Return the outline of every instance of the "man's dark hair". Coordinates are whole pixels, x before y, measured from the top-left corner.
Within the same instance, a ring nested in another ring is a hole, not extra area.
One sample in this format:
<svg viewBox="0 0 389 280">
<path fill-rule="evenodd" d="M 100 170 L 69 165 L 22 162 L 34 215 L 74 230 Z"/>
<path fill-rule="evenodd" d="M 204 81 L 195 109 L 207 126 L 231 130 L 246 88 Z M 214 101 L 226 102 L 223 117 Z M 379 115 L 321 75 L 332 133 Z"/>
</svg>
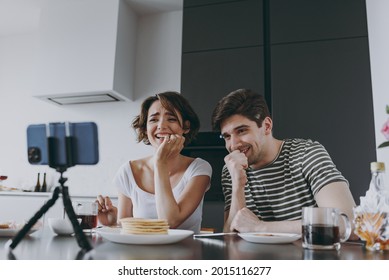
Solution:
<svg viewBox="0 0 389 280">
<path fill-rule="evenodd" d="M 212 116 L 212 126 L 214 131 L 220 131 L 222 122 L 228 118 L 236 114 L 241 115 L 257 123 L 258 127 L 261 127 L 263 121 L 266 117 L 270 117 L 269 109 L 265 100 L 263 96 L 248 89 L 239 89 L 230 93 L 219 101 L 214 110 Z"/>
</svg>

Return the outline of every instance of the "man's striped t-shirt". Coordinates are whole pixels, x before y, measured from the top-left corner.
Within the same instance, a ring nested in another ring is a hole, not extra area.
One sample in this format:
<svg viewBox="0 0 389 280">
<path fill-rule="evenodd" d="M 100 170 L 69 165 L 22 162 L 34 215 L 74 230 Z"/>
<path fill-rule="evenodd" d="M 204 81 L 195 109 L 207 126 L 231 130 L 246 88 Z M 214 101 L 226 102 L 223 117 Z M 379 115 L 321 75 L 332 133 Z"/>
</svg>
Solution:
<svg viewBox="0 0 389 280">
<path fill-rule="evenodd" d="M 289 139 L 285 140 L 278 156 L 272 163 L 260 169 L 256 170 L 249 168 L 246 171 L 248 182 L 245 187 L 246 207 L 264 221 L 271 221 L 294 220 L 301 219 L 302 207 L 307 206 L 316 206 L 315 196 L 323 186 L 336 181 L 347 181 L 337 169 L 325 148 L 320 143 L 311 140 L 297 139 Z M 222 185 L 225 198 L 225 211 L 230 210 L 232 188 L 230 175 L 225 165 L 222 172 Z"/>
</svg>

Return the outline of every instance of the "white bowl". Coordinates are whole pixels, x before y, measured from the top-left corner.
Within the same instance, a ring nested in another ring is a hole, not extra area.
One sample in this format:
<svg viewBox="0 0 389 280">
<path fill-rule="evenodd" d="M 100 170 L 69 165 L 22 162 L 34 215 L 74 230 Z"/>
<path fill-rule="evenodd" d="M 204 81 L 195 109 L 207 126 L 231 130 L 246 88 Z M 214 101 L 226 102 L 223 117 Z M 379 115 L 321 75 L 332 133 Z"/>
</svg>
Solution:
<svg viewBox="0 0 389 280">
<path fill-rule="evenodd" d="M 58 235 L 70 235 L 74 233 L 74 230 L 70 220 L 67 218 L 49 218 L 48 221 L 50 227 L 52 231 Z M 80 224 L 81 220 L 82 219 L 77 219 Z"/>
</svg>

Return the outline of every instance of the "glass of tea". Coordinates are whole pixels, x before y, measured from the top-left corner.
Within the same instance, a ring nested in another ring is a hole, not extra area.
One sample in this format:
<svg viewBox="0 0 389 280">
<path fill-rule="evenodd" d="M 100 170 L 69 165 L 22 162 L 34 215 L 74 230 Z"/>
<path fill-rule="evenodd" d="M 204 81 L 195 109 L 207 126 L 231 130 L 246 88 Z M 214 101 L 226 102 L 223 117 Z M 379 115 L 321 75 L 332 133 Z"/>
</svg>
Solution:
<svg viewBox="0 0 389 280">
<path fill-rule="evenodd" d="M 335 208 L 315 207 L 303 207 L 302 212 L 302 247 L 309 249 L 325 249 L 323 250 L 334 249 L 339 250 L 342 242 L 344 242 L 350 237 L 351 231 L 351 225 L 348 216 Z M 344 225 L 344 230 L 340 231 L 340 220 L 342 220 Z"/>
<path fill-rule="evenodd" d="M 76 201 L 78 202 L 73 202 L 73 207 L 77 217 L 81 219 L 81 221 L 80 225 L 83 230 L 87 232 L 91 232 L 93 228 L 97 228 L 97 222 L 98 206 L 96 202 L 82 201 Z"/>
</svg>

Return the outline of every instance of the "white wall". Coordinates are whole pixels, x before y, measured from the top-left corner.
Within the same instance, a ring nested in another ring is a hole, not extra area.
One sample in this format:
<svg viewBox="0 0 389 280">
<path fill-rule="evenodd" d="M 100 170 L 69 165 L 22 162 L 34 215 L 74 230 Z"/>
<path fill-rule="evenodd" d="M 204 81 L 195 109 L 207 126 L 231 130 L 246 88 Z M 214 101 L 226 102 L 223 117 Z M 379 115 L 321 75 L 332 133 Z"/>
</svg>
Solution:
<svg viewBox="0 0 389 280">
<path fill-rule="evenodd" d="M 382 133 L 380 131 L 384 123 L 389 117 L 386 113 L 385 106 L 389 104 L 389 37 L 388 33 L 389 27 L 389 1 L 385 0 L 366 0 L 368 25 L 369 41 L 371 68 L 372 77 L 373 97 L 376 139 L 377 146 L 386 140 Z M 389 147 L 377 149 L 377 160 L 385 162 L 387 179 L 389 176 Z M 355 136 L 360 133 L 364 131 L 358 131 Z M 389 180 L 385 181 L 389 184 Z"/>
<path fill-rule="evenodd" d="M 121 164 L 130 159 L 142 157 L 152 153 L 150 148 L 141 143 L 136 143 L 134 133 L 130 125 L 133 118 L 139 111 L 140 104 L 145 97 L 163 90 L 180 90 L 182 19 L 182 11 L 175 11 L 143 16 L 138 19 L 138 30 L 135 73 L 135 101 L 125 102 L 90 104 L 86 105 L 56 106 L 32 97 L 31 90 L 34 83 L 34 77 L 36 53 L 36 47 L 39 43 L 39 24 L 34 24 L 32 28 L 22 28 L 22 32 L 0 32 L 0 175 L 8 175 L 8 179 L 2 183 L 6 186 L 27 189 L 32 189 L 36 181 L 37 172 L 47 172 L 49 186 L 57 185 L 58 173 L 45 166 L 32 166 L 27 162 L 26 149 L 26 129 L 29 124 L 62 121 L 93 121 L 97 123 L 99 131 L 99 142 L 100 162 L 94 166 L 78 166 L 70 168 L 64 175 L 69 178 L 67 183 L 71 195 L 90 195 L 105 194 L 113 196 L 117 194 L 111 183 L 113 176 Z M 14 19 L 18 19 L 18 14 L 16 10 Z M 35 23 L 37 16 L 31 21 Z M 5 23 L 0 20 L 0 24 Z"/>
</svg>

